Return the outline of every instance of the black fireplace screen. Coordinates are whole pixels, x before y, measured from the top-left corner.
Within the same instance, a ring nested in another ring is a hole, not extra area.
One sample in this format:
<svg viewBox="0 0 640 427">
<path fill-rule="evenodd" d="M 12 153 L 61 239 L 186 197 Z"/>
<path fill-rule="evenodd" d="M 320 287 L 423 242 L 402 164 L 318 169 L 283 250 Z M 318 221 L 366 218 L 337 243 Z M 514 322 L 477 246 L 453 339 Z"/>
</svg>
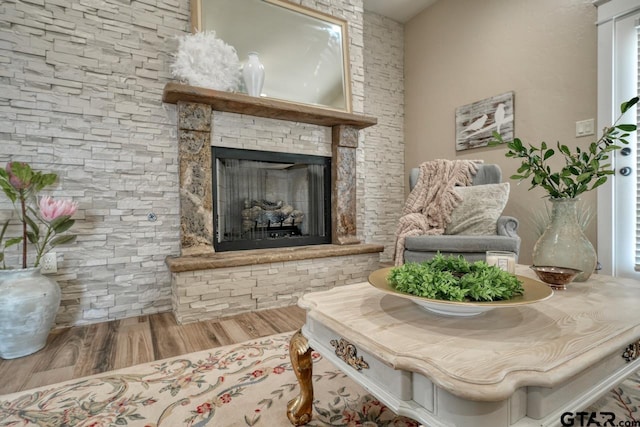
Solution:
<svg viewBox="0 0 640 427">
<path fill-rule="evenodd" d="M 330 182 L 331 158 L 327 157 L 260 151 L 212 147 L 213 161 L 213 193 L 215 204 L 214 226 L 215 234 L 214 249 L 220 251 L 331 243 L 331 217 Z"/>
</svg>

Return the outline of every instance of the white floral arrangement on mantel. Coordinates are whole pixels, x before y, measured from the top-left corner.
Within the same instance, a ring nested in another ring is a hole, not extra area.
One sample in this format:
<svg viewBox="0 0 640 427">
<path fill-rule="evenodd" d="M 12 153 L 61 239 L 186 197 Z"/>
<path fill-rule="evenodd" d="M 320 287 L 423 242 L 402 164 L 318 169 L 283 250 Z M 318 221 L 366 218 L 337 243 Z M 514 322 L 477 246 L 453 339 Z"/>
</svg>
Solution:
<svg viewBox="0 0 640 427">
<path fill-rule="evenodd" d="M 240 82 L 241 65 L 235 49 L 216 36 L 215 31 L 204 31 L 178 37 L 179 43 L 175 61 L 171 66 L 173 76 L 193 86 L 204 87 L 224 91 L 233 91 L 237 89 Z"/>
</svg>

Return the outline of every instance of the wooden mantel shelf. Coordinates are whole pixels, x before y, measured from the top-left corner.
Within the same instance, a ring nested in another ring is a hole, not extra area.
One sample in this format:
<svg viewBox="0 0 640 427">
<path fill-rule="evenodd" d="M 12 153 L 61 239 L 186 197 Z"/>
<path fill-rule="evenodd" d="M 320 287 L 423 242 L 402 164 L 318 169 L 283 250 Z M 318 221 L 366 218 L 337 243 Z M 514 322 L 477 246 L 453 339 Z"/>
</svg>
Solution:
<svg viewBox="0 0 640 427">
<path fill-rule="evenodd" d="M 383 252 L 385 246 L 369 243 L 347 245 L 335 245 L 331 244 L 248 250 L 223 252 L 175 257 L 168 256 L 165 261 L 172 273 L 211 269 L 235 267 L 260 264 L 284 262 L 342 256 L 358 255 Z"/>
<path fill-rule="evenodd" d="M 214 110 L 250 115 L 261 117 L 327 126 L 345 125 L 361 129 L 377 124 L 377 118 L 333 110 L 265 98 L 254 97 L 243 94 L 226 92 L 171 82 L 166 84 L 163 93 L 163 102 L 176 104 L 180 101 L 211 105 Z"/>
</svg>

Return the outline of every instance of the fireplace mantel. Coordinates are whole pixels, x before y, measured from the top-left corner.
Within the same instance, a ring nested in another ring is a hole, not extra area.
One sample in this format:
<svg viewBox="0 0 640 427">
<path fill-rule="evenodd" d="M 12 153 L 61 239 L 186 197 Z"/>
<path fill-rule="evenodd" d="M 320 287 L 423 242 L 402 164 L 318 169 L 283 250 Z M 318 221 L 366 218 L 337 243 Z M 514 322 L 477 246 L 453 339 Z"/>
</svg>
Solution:
<svg viewBox="0 0 640 427">
<path fill-rule="evenodd" d="M 359 139 L 359 130 L 377 124 L 376 118 L 309 106 L 185 85 L 176 83 L 169 83 L 164 87 L 163 102 L 178 104 L 178 148 L 180 168 L 181 230 L 181 256 L 214 253 L 213 210 L 211 179 L 211 123 L 213 111 L 226 112 L 272 119 L 331 127 L 331 243 L 340 245 L 361 243 L 357 237 L 356 216 L 356 151 Z"/>
<path fill-rule="evenodd" d="M 244 94 L 225 92 L 216 90 L 170 82 L 165 86 L 163 94 L 163 102 L 175 104 L 181 101 L 185 102 L 210 105 L 214 110 L 303 123 L 332 127 L 340 125 L 348 126 L 358 129 L 362 129 L 377 124 L 377 118 L 316 107 L 291 103 L 277 100 L 250 96 Z"/>
</svg>

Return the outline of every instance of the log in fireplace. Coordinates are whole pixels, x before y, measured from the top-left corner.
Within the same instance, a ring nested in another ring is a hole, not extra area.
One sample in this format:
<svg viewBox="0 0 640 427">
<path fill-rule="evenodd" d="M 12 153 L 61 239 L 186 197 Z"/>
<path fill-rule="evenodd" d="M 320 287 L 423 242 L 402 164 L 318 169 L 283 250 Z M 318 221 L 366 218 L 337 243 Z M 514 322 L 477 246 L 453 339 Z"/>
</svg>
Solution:
<svg viewBox="0 0 640 427">
<path fill-rule="evenodd" d="M 327 157 L 265 151 L 212 147 L 213 168 L 212 173 L 214 211 L 214 248 L 216 252 L 239 250 L 323 244 L 331 243 L 331 158 Z"/>
</svg>

